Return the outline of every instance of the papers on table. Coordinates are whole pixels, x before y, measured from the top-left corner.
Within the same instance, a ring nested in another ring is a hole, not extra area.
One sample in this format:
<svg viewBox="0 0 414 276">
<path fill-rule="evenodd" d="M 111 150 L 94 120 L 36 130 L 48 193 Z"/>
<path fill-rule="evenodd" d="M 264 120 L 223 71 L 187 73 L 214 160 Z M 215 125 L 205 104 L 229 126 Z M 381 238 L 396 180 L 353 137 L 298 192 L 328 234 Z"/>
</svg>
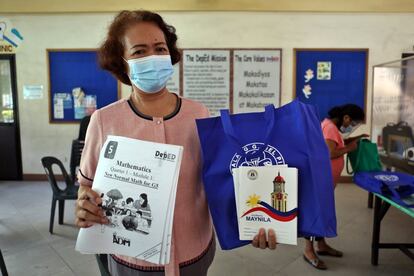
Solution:
<svg viewBox="0 0 414 276">
<path fill-rule="evenodd" d="M 75 249 L 83 253 L 92 254 L 100 253 L 125 255 L 162 265 L 169 263 L 171 239 L 176 193 L 183 148 L 179 146 L 156 143 L 116 136 L 108 136 L 100 154 L 98 165 L 95 175 L 92 188 L 101 195 L 103 201 L 102 208 L 110 222 L 106 225 L 96 224 L 89 228 L 80 229 Z"/>
<path fill-rule="evenodd" d="M 297 199 L 298 173 L 296 168 L 289 168 L 285 165 L 280 166 L 240 167 L 233 170 L 233 175 L 236 205 L 238 217 L 239 235 L 240 240 L 252 240 L 258 233 L 260 228 L 269 229 L 274 229 L 278 243 L 297 245 Z"/>
</svg>

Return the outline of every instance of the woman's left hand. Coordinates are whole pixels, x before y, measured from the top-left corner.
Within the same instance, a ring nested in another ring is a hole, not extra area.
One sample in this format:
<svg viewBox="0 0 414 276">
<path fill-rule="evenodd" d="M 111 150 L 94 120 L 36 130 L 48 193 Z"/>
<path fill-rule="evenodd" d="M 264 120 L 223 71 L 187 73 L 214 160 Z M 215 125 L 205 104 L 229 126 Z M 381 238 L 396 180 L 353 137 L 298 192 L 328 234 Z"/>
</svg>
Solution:
<svg viewBox="0 0 414 276">
<path fill-rule="evenodd" d="M 259 232 L 254 238 L 252 241 L 252 245 L 257 248 L 265 249 L 268 248 L 273 250 L 276 249 L 276 235 L 273 229 L 269 229 L 268 231 L 267 240 L 266 237 L 266 233 L 265 229 L 261 228 L 259 231 Z"/>
</svg>

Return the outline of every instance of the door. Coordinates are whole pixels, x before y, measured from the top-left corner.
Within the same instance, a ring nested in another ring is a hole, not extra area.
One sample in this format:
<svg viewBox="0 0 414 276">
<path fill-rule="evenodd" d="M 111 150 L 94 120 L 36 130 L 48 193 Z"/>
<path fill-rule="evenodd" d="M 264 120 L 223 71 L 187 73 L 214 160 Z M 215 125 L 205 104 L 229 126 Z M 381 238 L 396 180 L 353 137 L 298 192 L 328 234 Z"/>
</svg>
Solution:
<svg viewBox="0 0 414 276">
<path fill-rule="evenodd" d="M 20 145 L 20 138 L 18 114 L 17 93 L 16 79 L 15 56 L 13 55 L 0 55 L 0 180 L 22 180 L 21 150 Z"/>
</svg>

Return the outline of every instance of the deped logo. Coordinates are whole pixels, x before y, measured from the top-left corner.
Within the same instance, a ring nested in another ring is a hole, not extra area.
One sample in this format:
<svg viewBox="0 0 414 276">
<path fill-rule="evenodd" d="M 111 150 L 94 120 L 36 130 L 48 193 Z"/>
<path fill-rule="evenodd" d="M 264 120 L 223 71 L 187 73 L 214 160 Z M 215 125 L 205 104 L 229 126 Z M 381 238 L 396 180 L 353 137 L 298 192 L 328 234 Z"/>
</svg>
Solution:
<svg viewBox="0 0 414 276">
<path fill-rule="evenodd" d="M 155 158 L 158 159 L 170 161 L 174 162 L 176 158 L 176 155 L 171 153 L 156 151 L 155 154 Z"/>
</svg>

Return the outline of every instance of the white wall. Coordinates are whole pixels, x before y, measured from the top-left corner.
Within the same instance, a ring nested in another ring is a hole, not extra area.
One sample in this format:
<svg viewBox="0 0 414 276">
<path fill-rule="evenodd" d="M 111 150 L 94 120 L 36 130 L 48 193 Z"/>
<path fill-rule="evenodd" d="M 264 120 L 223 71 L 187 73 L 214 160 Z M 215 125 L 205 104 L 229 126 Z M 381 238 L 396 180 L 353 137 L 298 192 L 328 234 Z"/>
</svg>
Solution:
<svg viewBox="0 0 414 276">
<path fill-rule="evenodd" d="M 371 73 L 372 65 L 400 58 L 402 52 L 406 52 L 412 49 L 414 34 L 414 14 L 359 14 L 286 13 L 210 12 L 173 12 L 162 14 L 167 22 L 176 26 L 179 38 L 179 46 L 184 48 L 213 47 L 261 48 L 268 47 L 283 49 L 282 66 L 282 104 L 292 100 L 292 70 L 293 48 L 369 48 L 368 111 L 368 122 L 370 122 L 371 98 Z M 48 111 L 48 81 L 46 61 L 46 48 L 96 48 L 104 37 L 107 25 L 111 20 L 114 14 L 17 15 L 0 15 L 10 19 L 14 26 L 20 30 L 25 39 L 24 46 L 17 54 L 17 75 L 19 98 L 20 124 L 22 141 L 23 173 L 28 174 L 43 173 L 40 163 L 40 157 L 50 154 L 62 159 L 68 168 L 71 140 L 78 134 L 78 125 L 56 124 L 49 124 Z M 45 85 L 45 96 L 43 100 L 23 100 L 22 85 L 39 85 Z M 367 125 L 358 131 L 369 132 L 371 126 Z M 129 90 L 124 86 L 123 97 L 127 96 Z"/>
</svg>

